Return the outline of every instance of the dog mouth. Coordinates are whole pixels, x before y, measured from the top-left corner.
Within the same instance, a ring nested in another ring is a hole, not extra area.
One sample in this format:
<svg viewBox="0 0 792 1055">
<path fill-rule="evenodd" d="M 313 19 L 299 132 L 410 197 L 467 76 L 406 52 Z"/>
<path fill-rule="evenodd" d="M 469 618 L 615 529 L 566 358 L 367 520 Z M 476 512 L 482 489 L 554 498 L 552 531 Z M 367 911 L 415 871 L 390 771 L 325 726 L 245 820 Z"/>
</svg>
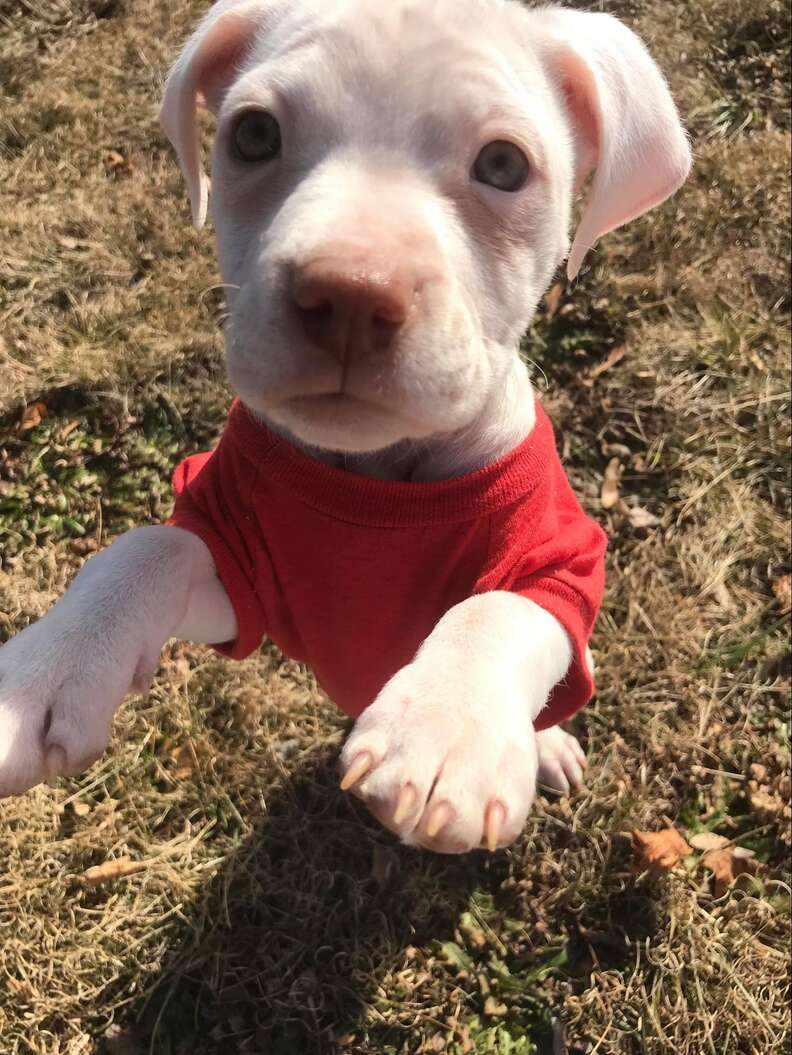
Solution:
<svg viewBox="0 0 792 1055">
<path fill-rule="evenodd" d="M 297 416 L 303 416 L 316 418 L 335 417 L 351 420 L 357 415 L 379 417 L 385 419 L 400 418 L 404 416 L 394 408 L 374 399 L 353 394 L 340 390 L 332 391 L 294 395 L 283 401 L 282 407 Z"/>
<path fill-rule="evenodd" d="M 332 391 L 292 396 L 268 407 L 267 412 L 273 421 L 285 427 L 301 440 L 313 446 L 351 452 L 362 452 L 380 449 L 406 438 L 423 438 L 435 431 L 393 407 L 375 400 L 336 390 Z"/>
</svg>

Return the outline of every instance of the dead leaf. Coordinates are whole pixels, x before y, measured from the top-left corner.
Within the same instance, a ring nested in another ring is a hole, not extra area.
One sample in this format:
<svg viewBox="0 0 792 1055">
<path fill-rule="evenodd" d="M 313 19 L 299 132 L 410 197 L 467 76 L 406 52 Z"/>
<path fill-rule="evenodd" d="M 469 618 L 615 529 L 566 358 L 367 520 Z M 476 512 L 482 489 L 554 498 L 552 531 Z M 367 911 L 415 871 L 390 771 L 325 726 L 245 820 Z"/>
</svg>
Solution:
<svg viewBox="0 0 792 1055">
<path fill-rule="evenodd" d="M 722 580 L 718 580 L 712 588 L 712 594 L 721 607 L 728 611 L 733 610 L 734 606 L 729 590 Z"/>
<path fill-rule="evenodd" d="M 617 458 L 612 458 L 608 463 L 604 474 L 601 492 L 601 504 L 603 509 L 610 509 L 614 507 L 619 500 L 619 485 L 621 473 L 621 461 Z"/>
<path fill-rule="evenodd" d="M 716 898 L 720 898 L 740 874 L 756 874 L 760 865 L 755 859 L 753 851 L 739 847 L 730 847 L 711 851 L 704 855 L 701 860 L 702 865 L 712 871 L 714 876 L 714 893 Z"/>
<path fill-rule="evenodd" d="M 556 284 L 548 291 L 545 298 L 546 312 L 547 319 L 551 320 L 557 312 L 563 293 L 563 286 L 560 284 Z"/>
<path fill-rule="evenodd" d="M 134 861 L 128 856 L 122 856 L 86 870 L 81 878 L 85 885 L 94 888 L 116 879 L 132 875 L 143 870 L 147 867 L 147 862 Z"/>
<path fill-rule="evenodd" d="M 484 1013 L 488 1015 L 498 1017 L 506 1015 L 508 1011 L 507 1005 L 498 1002 L 496 998 L 492 996 L 488 996 L 485 1001 L 484 1008 Z"/>
<path fill-rule="evenodd" d="M 768 771 L 765 765 L 757 763 L 752 763 L 749 768 L 752 778 L 759 782 L 766 781 L 768 776 Z"/>
<path fill-rule="evenodd" d="M 632 527 L 636 529 L 644 529 L 657 526 L 660 522 L 659 518 L 641 506 L 625 506 L 627 517 Z"/>
<path fill-rule="evenodd" d="M 173 771 L 173 776 L 178 779 L 182 779 L 191 776 L 198 764 L 198 757 L 193 740 L 189 739 L 181 745 L 170 752 L 171 759 L 176 763 L 176 767 Z"/>
<path fill-rule="evenodd" d="M 191 775 L 198 769 L 201 763 L 211 762 L 214 758 L 214 754 L 209 744 L 205 741 L 197 741 L 188 736 L 186 741 L 173 748 L 168 753 L 177 767 L 171 771 L 177 780 L 182 780 Z"/>
<path fill-rule="evenodd" d="M 766 786 L 758 787 L 755 781 L 750 781 L 754 788 L 750 791 L 749 798 L 752 808 L 761 822 L 769 822 L 776 819 L 784 814 L 787 805 L 780 797 L 776 795 Z"/>
<path fill-rule="evenodd" d="M 789 612 L 792 608 L 792 576 L 788 574 L 774 580 L 772 584 L 772 590 L 783 612 Z"/>
<path fill-rule="evenodd" d="M 38 402 L 31 405 L 27 406 L 23 412 L 21 420 L 18 427 L 20 431 L 27 431 L 38 426 L 47 415 L 47 409 L 44 403 Z"/>
<path fill-rule="evenodd" d="M 618 442 L 604 442 L 601 447 L 603 456 L 608 458 L 617 457 L 625 461 L 631 459 L 632 455 L 632 451 L 626 444 Z"/>
<path fill-rule="evenodd" d="M 713 851 L 721 849 L 728 845 L 730 840 L 725 837 L 712 832 L 701 832 L 689 837 L 689 845 L 695 849 L 702 851 Z"/>
<path fill-rule="evenodd" d="M 71 802 L 72 810 L 76 816 L 80 817 L 87 816 L 91 811 L 91 806 L 87 803 L 77 800 Z"/>
<path fill-rule="evenodd" d="M 686 856 L 692 853 L 692 849 L 675 828 L 667 828 L 657 832 L 643 832 L 636 829 L 632 829 L 632 836 L 634 856 L 634 866 L 637 872 L 648 870 L 658 874 L 664 874 L 670 871 Z"/>
<path fill-rule="evenodd" d="M 118 151 L 112 150 L 104 155 L 103 162 L 107 173 L 115 178 L 121 178 L 130 176 L 135 170 L 133 163 Z"/>
<path fill-rule="evenodd" d="M 626 354 L 626 345 L 620 345 L 612 348 L 604 360 L 593 367 L 581 380 L 584 387 L 591 388 L 597 378 L 609 370 L 623 359 Z"/>
</svg>

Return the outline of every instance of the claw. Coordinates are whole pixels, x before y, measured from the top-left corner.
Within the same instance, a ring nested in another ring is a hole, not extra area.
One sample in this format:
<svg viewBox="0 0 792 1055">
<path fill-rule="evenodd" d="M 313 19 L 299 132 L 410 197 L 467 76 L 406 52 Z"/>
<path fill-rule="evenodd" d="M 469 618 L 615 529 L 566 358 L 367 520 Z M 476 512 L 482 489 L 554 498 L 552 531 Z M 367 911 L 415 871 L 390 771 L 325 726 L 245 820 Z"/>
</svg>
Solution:
<svg viewBox="0 0 792 1055">
<path fill-rule="evenodd" d="M 355 784 L 368 772 L 372 765 L 374 759 L 369 751 L 363 751 L 356 756 L 352 763 L 340 782 L 340 787 L 342 791 L 348 790 Z"/>
<path fill-rule="evenodd" d="M 407 817 L 414 807 L 417 796 L 414 788 L 411 783 L 407 783 L 402 787 L 392 820 L 395 825 L 400 825 Z"/>
<path fill-rule="evenodd" d="M 425 831 L 428 837 L 434 838 L 447 823 L 452 814 L 451 807 L 445 802 L 441 802 L 434 806 L 427 822 Z"/>
<path fill-rule="evenodd" d="M 505 819 L 505 810 L 501 803 L 497 802 L 490 802 L 485 813 L 485 838 L 487 847 L 491 853 L 498 849 L 499 838 L 502 826 Z"/>
<path fill-rule="evenodd" d="M 46 783 L 52 787 L 56 787 L 58 779 L 63 773 L 67 764 L 67 756 L 65 750 L 59 745 L 53 745 L 48 748 L 45 753 L 44 764 L 44 771 Z"/>
</svg>

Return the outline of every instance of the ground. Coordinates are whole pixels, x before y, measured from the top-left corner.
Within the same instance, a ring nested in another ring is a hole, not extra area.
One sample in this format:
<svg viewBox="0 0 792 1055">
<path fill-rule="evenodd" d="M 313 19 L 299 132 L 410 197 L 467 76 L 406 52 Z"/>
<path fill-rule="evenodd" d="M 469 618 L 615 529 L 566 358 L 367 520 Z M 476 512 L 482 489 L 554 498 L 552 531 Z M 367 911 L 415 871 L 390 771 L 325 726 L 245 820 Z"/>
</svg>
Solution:
<svg viewBox="0 0 792 1055">
<path fill-rule="evenodd" d="M 523 346 L 558 430 L 575 488 L 610 536 L 607 593 L 593 644 L 599 670 L 599 695 L 574 724 L 589 755 L 588 788 L 570 799 L 542 796 L 520 841 L 507 851 L 446 859 L 401 847 L 337 787 L 336 757 L 347 726 L 307 672 L 266 647 L 257 658 L 234 666 L 204 649 L 169 646 L 150 697 L 129 701 L 118 717 L 111 751 L 84 776 L 0 804 L 0 1051 L 2 1055 L 358 1053 L 485 1052 L 554 1055 L 768 1055 L 788 1049 L 789 807 L 788 695 L 789 243 L 788 12 L 781 0 L 606 0 L 597 6 L 622 16 L 642 34 L 666 71 L 693 139 L 696 163 L 687 187 L 663 207 L 604 241 L 574 285 L 559 277 Z M 44 612 L 88 554 L 130 525 L 160 520 L 170 509 L 169 472 L 180 457 L 215 441 L 227 406 L 218 324 L 222 310 L 210 232 L 193 232 L 179 174 L 154 117 L 164 70 L 204 3 L 180 0 L 0 0 L 0 641 Z M 697 844 L 672 871 L 640 871 L 629 833 L 670 828 Z M 754 852 L 750 874 L 717 891 L 700 846 L 707 831 Z M 84 871 L 123 857 L 138 870 L 92 887 Z"/>
</svg>

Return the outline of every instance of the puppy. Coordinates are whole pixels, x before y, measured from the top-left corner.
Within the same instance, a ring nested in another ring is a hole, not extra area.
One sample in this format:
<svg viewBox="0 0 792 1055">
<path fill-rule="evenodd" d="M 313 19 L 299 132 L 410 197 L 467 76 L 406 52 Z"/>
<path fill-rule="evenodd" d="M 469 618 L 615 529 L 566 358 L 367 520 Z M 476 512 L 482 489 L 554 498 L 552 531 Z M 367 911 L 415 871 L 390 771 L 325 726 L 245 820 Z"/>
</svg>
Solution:
<svg viewBox="0 0 792 1055">
<path fill-rule="evenodd" d="M 506 845 L 520 833 L 540 778 L 563 792 L 581 781 L 585 758 L 576 741 L 559 727 L 594 691 L 588 641 L 602 591 L 604 535 L 580 510 L 559 464 L 551 427 L 533 393 L 517 347 L 542 294 L 564 258 L 571 279 L 598 238 L 667 198 L 690 170 L 690 149 L 664 79 L 634 34 L 613 17 L 493 0 L 221 0 L 206 15 L 169 74 L 160 119 L 178 155 L 198 227 L 207 216 L 209 184 L 203 171 L 196 114 L 201 102 L 217 116 L 211 205 L 231 315 L 225 333 L 229 378 L 238 396 L 217 451 L 187 459 L 175 472 L 176 507 L 169 524 L 134 529 L 87 563 L 59 604 L 0 650 L 0 795 L 19 793 L 46 778 L 78 773 L 104 752 L 114 712 L 127 692 L 148 690 L 164 641 L 174 636 L 215 645 L 233 658 L 248 655 L 267 634 L 291 656 L 310 663 L 333 699 L 357 721 L 341 755 L 343 780 L 403 841 L 446 853 Z M 594 174 L 571 248 L 568 235 L 574 196 Z"/>
</svg>

